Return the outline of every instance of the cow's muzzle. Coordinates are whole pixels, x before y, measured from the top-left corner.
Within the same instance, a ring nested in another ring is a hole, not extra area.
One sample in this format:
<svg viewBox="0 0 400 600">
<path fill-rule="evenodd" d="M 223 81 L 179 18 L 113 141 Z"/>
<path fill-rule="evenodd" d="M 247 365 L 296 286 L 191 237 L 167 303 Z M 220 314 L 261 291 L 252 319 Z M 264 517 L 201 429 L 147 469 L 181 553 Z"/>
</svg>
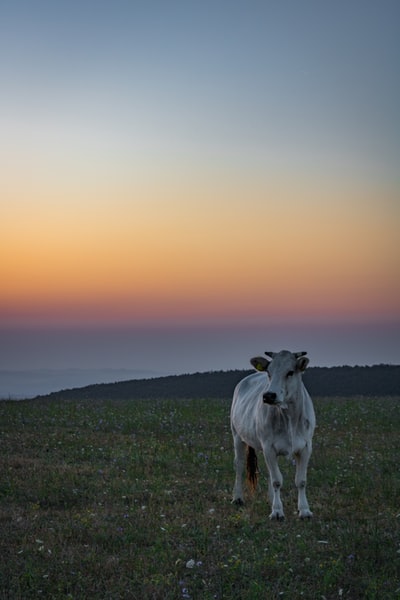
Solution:
<svg viewBox="0 0 400 600">
<path fill-rule="evenodd" d="M 277 403 L 277 394 L 273 392 L 267 392 L 263 394 L 263 402 L 270 405 L 273 405 Z"/>
</svg>

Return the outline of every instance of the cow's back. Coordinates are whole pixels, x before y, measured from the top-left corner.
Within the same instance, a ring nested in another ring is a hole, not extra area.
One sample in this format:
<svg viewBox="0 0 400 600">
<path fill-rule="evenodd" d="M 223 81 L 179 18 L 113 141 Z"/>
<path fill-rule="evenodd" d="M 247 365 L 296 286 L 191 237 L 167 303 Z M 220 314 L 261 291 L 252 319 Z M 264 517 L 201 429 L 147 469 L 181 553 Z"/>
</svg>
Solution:
<svg viewBox="0 0 400 600">
<path fill-rule="evenodd" d="M 262 405 L 262 395 L 268 384 L 268 377 L 266 373 L 253 373 L 240 381 L 237 385 L 234 391 L 231 412 L 231 423 L 232 429 L 240 435 L 241 439 L 254 448 L 260 448 L 260 444 L 257 437 L 257 432 L 258 414 Z"/>
</svg>

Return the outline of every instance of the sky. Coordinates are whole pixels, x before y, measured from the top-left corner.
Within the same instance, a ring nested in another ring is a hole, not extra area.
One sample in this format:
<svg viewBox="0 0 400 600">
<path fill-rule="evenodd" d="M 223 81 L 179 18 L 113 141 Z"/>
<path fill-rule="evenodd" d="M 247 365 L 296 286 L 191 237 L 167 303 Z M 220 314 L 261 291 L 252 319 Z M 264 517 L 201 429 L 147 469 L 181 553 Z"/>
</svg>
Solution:
<svg viewBox="0 0 400 600">
<path fill-rule="evenodd" d="M 0 177 L 0 369 L 125 368 L 172 373 L 247 367 L 249 357 L 268 349 L 307 350 L 315 365 L 400 363 L 400 162 L 400 5 L 397 0 L 299 1 L 292 0 L 136 1 L 69 0 L 57 2 L 16 0 L 0 4 L 0 158 L 2 167 Z"/>
</svg>

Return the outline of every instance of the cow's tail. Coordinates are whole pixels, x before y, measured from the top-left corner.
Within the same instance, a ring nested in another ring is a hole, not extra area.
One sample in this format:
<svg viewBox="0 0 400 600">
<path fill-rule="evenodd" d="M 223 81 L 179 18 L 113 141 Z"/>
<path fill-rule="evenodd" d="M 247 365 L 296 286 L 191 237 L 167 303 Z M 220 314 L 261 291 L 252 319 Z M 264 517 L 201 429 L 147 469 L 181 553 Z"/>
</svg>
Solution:
<svg viewBox="0 0 400 600">
<path fill-rule="evenodd" d="M 247 446 L 247 481 L 250 487 L 250 489 L 254 492 L 256 489 L 258 481 L 258 465 L 257 456 L 255 450 L 251 446 Z"/>
</svg>

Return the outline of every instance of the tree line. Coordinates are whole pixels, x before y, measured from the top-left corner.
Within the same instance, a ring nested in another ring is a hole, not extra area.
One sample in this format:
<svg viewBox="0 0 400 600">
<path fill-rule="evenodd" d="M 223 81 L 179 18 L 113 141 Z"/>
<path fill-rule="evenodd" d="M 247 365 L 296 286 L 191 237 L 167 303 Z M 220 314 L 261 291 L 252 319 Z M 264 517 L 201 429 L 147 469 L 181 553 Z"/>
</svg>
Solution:
<svg viewBox="0 0 400 600">
<path fill-rule="evenodd" d="M 45 397 L 58 400 L 100 399 L 101 400 L 147 398 L 152 399 L 175 398 L 218 398 L 222 399 L 231 397 L 235 386 L 242 378 L 255 371 L 235 370 L 230 370 L 158 377 L 149 379 L 132 380 L 103 384 L 96 384 L 78 388 L 63 390 L 49 394 Z M 384 365 L 364 366 L 310 367 L 303 376 L 303 380 L 309 392 L 313 396 L 400 396 L 400 365 Z"/>
</svg>

